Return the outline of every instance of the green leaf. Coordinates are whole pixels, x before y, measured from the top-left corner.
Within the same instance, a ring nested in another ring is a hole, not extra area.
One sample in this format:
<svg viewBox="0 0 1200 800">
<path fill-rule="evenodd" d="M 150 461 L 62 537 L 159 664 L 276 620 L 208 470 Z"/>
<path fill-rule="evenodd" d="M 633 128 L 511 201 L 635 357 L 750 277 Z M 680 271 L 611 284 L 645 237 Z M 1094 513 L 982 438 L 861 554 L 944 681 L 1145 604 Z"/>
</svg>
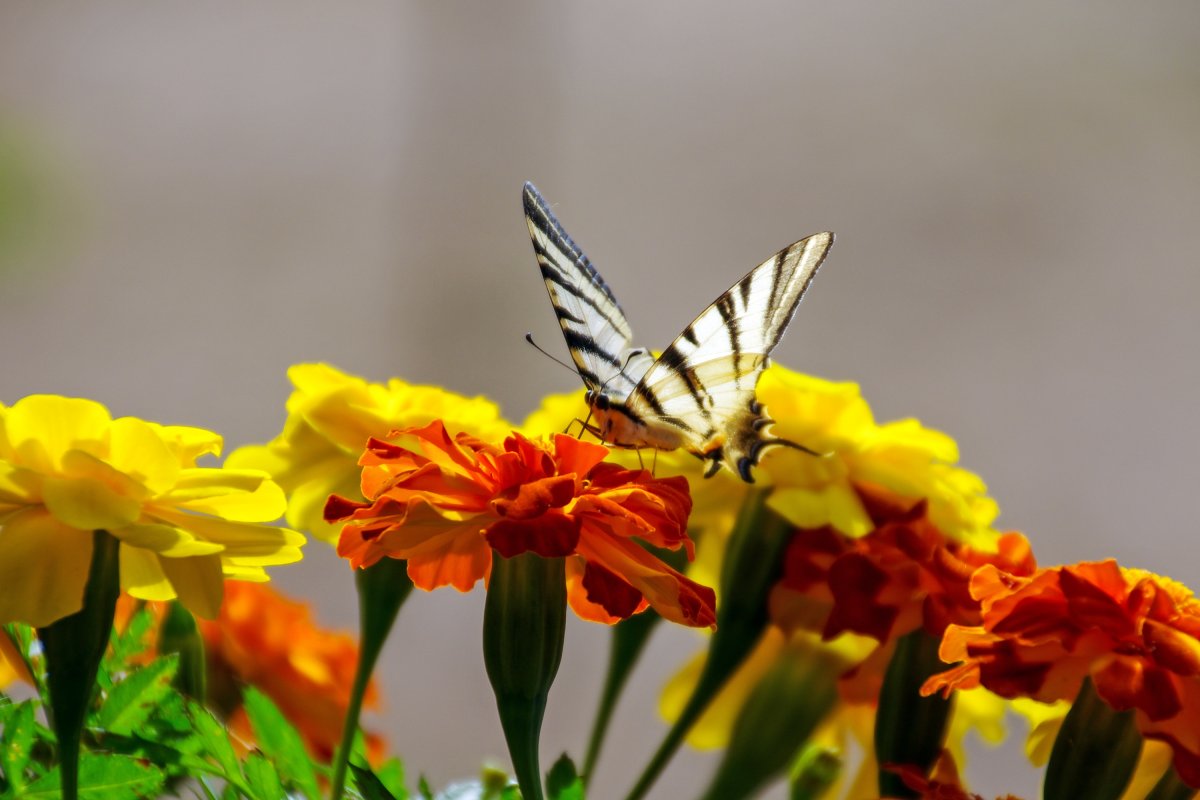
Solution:
<svg viewBox="0 0 1200 800">
<path fill-rule="evenodd" d="M 426 776 L 421 774 L 418 781 L 418 794 L 425 800 L 433 800 L 434 794 Z"/>
<path fill-rule="evenodd" d="M 0 732 L 0 771 L 7 780 L 10 788 L 15 794 L 20 792 L 24 784 L 24 772 L 30 758 L 35 736 L 34 709 L 33 701 L 27 701 L 13 707 L 12 711 L 6 715 L 2 732 Z"/>
<path fill-rule="evenodd" d="M 406 788 L 406 777 L 403 762 L 396 758 L 391 758 L 378 768 L 374 770 L 374 774 L 384 785 L 387 790 L 398 800 L 408 800 L 409 794 Z"/>
<path fill-rule="evenodd" d="M 229 740 L 226 728 L 206 709 L 197 703 L 188 701 L 186 705 L 187 713 L 202 746 L 202 754 L 207 756 L 220 767 L 226 780 L 234 782 L 240 781 L 241 772 L 236 754 Z"/>
<path fill-rule="evenodd" d="M 256 751 L 250 754 L 242 765 L 247 785 L 251 790 L 255 800 L 284 800 L 286 793 L 274 764 L 269 761 L 262 753 Z"/>
<path fill-rule="evenodd" d="M 3 626 L 0 635 L 6 635 L 15 647 L 31 676 L 40 695 L 45 695 L 45 682 L 44 659 L 40 654 L 35 655 L 32 651 L 34 642 L 36 638 L 34 629 L 30 626 L 22 623 L 10 623 Z"/>
<path fill-rule="evenodd" d="M 177 671 L 179 659 L 176 654 L 156 660 L 136 670 L 113 687 L 96 717 L 95 724 L 99 727 L 120 734 L 128 734 L 143 724 L 158 707 L 159 703 L 171 692 L 171 683 Z"/>
<path fill-rule="evenodd" d="M 110 637 L 110 645 L 109 650 L 102 664 L 102 674 L 119 675 L 127 671 L 131 662 L 149 649 L 150 644 L 149 633 L 154 624 L 154 616 L 143 603 L 131 617 L 121 631 L 114 630 Z M 101 687 L 107 689 L 109 684 L 101 682 Z"/>
<path fill-rule="evenodd" d="M 80 800 L 134 800 L 157 796 L 164 784 L 164 775 L 155 767 L 130 757 L 108 754 L 103 755 L 87 754 L 80 759 L 78 782 Z M 60 800 L 62 796 L 59 768 L 55 768 L 30 784 L 21 795 L 22 800 Z"/>
<path fill-rule="evenodd" d="M 583 800 L 584 796 L 583 782 L 577 771 L 575 765 L 568 755 L 564 752 L 547 773 L 546 780 L 547 793 L 550 800 Z"/>
<path fill-rule="evenodd" d="M 368 768 L 349 761 L 348 766 L 354 778 L 356 787 L 365 800 L 401 800 L 388 789 L 380 779 Z"/>
<path fill-rule="evenodd" d="M 312 762 L 306 750 L 301 736 L 267 696 L 252 688 L 248 688 L 244 693 L 244 707 L 252 727 L 259 749 L 274 762 L 284 779 L 290 784 L 294 784 L 311 800 L 320 800 L 320 794 Z"/>
</svg>

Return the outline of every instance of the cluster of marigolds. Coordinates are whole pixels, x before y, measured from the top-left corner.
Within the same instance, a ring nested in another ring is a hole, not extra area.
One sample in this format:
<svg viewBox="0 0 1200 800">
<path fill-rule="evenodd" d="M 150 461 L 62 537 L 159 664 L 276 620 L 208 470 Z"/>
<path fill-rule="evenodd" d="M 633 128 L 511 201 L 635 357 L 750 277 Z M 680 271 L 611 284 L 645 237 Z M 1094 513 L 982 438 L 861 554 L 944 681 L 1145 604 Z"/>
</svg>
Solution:
<svg viewBox="0 0 1200 800">
<path fill-rule="evenodd" d="M 891 776 L 898 796 L 971 798 L 958 777 L 967 731 L 998 742 L 1009 709 L 1029 719 L 1028 756 L 1045 765 L 1072 707 L 1091 697 L 1143 739 L 1124 797 L 1188 797 L 1200 783 L 1200 606 L 1187 588 L 1169 579 L 1108 561 L 1038 568 L 1026 537 L 992 527 L 998 510 L 979 477 L 960 467 L 953 440 L 912 420 L 878 424 L 855 384 L 830 382 L 771 367 L 757 388 L 779 435 L 826 456 L 777 447 L 763 460 L 752 486 L 725 472 L 704 481 L 700 462 L 686 453 L 658 453 L 652 471 L 636 455 L 561 433 L 585 412 L 581 393 L 551 397 L 520 425 L 507 422 L 492 402 L 395 380 L 377 385 L 316 363 L 292 367 L 286 424 L 274 441 L 235 450 L 220 467 L 200 464 L 202 457 L 220 455 L 221 437 L 204 430 L 116 417 L 90 400 L 38 395 L 0 407 L 0 619 L 45 628 L 81 610 L 97 530 L 119 542 L 119 624 L 134 602 L 179 602 L 198 617 L 211 669 L 262 689 L 301 730 L 313 755 L 331 761 L 341 742 L 359 651 L 354 637 L 319 630 L 306 607 L 267 588 L 265 568 L 298 561 L 306 533 L 329 544 L 358 571 L 402 560 L 416 589 L 502 587 L 497 565 L 532 554 L 558 566 L 566 605 L 584 620 L 621 627 L 622 620 L 654 618 L 714 631 L 710 646 L 677 673 L 662 696 L 661 712 L 677 729 L 629 797 L 641 797 L 684 735 L 693 746 L 728 750 L 708 797 L 745 796 L 785 771 L 832 797 L 879 797 Z M 737 753 L 784 748 L 772 766 L 755 776 Z M 865 754 L 852 768 L 833 769 L 823 783 L 819 767 L 848 752 Z M 9 643 L 0 635 L 0 685 L 19 679 L 19 665 L 2 659 Z M 252 735 L 239 720 L 236 698 L 223 704 L 231 727 Z M 517 769 L 527 798 L 540 794 Z M 380 737 L 369 737 L 372 752 L 387 749 Z M 595 767 L 596 739 L 584 772 Z"/>
</svg>

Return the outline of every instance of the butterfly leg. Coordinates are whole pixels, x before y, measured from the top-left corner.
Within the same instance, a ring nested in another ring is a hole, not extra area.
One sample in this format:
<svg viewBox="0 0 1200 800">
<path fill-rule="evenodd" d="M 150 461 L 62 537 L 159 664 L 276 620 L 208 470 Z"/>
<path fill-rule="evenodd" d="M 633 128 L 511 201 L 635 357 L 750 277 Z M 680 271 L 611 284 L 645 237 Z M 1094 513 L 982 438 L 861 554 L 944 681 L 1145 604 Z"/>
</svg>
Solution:
<svg viewBox="0 0 1200 800">
<path fill-rule="evenodd" d="M 641 448 L 637 448 L 636 451 L 638 457 L 639 463 L 639 467 L 643 470 L 645 469 L 641 451 Z"/>
<path fill-rule="evenodd" d="M 658 450 L 656 447 L 654 450 L 654 455 L 652 461 L 652 469 L 651 467 L 652 476 L 656 477 L 657 456 Z"/>
</svg>

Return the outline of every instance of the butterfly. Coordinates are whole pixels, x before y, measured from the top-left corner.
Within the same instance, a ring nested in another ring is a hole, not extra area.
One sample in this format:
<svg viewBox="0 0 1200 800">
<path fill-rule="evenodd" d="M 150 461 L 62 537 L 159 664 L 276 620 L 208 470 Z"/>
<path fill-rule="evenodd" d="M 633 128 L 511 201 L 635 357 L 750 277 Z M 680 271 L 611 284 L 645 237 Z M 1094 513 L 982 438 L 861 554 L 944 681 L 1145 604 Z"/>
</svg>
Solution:
<svg viewBox="0 0 1200 800">
<path fill-rule="evenodd" d="M 582 427 L 613 447 L 671 449 L 682 447 L 709 464 L 704 477 L 712 477 L 723 465 L 753 484 L 751 470 L 767 447 L 784 445 L 818 455 L 804 446 L 770 435 L 765 429 L 773 423 L 754 396 L 758 379 L 834 240 L 833 233 L 817 233 L 788 246 L 757 267 L 711 304 L 655 359 L 645 348 L 632 348 L 632 329 L 609 287 L 560 224 L 535 186 L 524 184 L 523 206 L 536 257 L 576 370 L 584 382 L 590 415 Z"/>
</svg>

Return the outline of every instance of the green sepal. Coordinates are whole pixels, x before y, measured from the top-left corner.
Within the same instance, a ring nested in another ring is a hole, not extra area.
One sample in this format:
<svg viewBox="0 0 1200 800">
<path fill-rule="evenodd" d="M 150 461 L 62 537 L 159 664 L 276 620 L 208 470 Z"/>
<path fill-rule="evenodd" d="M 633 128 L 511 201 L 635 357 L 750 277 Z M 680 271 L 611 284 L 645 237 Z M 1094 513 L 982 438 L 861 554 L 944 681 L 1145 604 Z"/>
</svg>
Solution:
<svg viewBox="0 0 1200 800">
<path fill-rule="evenodd" d="M 380 778 L 367 767 L 351 762 L 348 767 L 353 776 L 356 787 L 363 800 L 404 800 L 404 796 L 399 796 L 390 791 Z"/>
<path fill-rule="evenodd" d="M 683 742 L 688 732 L 730 678 L 750 654 L 768 624 L 768 598 L 771 590 L 782 574 L 783 556 L 794 530 L 793 526 L 767 507 L 768 491 L 759 490 L 748 493 L 727 544 L 720 579 L 720 601 L 717 613 L 717 628 L 711 639 L 705 663 L 692 694 L 626 799 L 639 800 L 646 794 Z"/>
<path fill-rule="evenodd" d="M 811 744 L 804 748 L 794 762 L 789 775 L 789 800 L 819 800 L 824 797 L 840 777 L 844 764 L 844 759 L 838 750 L 823 745 Z"/>
<path fill-rule="evenodd" d="M 712 781 L 702 797 L 706 800 L 740 800 L 754 795 L 767 783 L 782 774 L 793 761 L 798 751 L 833 708 L 837 699 L 837 680 L 848 666 L 845 660 L 813 640 L 798 638 L 787 645 L 771 667 L 750 692 L 734 723 L 729 743 Z"/>
<path fill-rule="evenodd" d="M 96 685 L 98 669 L 109 641 L 119 589 L 119 541 L 104 530 L 93 532 L 92 555 L 81 610 L 58 620 L 38 631 L 44 650 L 52 723 L 58 743 L 59 772 L 64 800 L 77 800 L 80 775 L 79 764 L 81 733 Z"/>
<path fill-rule="evenodd" d="M 506 559 L 493 551 L 492 570 L 485 603 L 483 629 L 483 649 L 484 663 L 496 700 L 501 723 L 517 780 L 524 800 L 543 800 L 538 750 L 541 728 L 549 692 L 560 664 L 565 636 L 566 604 L 565 563 L 563 558 L 543 558 L 530 552 Z"/>
<path fill-rule="evenodd" d="M 944 698 L 939 695 L 920 697 L 920 689 L 929 677 L 947 668 L 938 655 L 940 641 L 920 628 L 898 639 L 884 677 L 875 724 L 874 741 L 879 770 L 879 785 L 882 796 L 900 798 L 914 798 L 920 795 L 905 785 L 898 775 L 884 768 L 885 764 L 914 766 L 923 774 L 927 774 L 943 750 L 949 716 L 953 707 L 953 698 Z"/>
<path fill-rule="evenodd" d="M 334 760 L 330 796 L 331 800 L 341 800 L 347 770 L 359 724 L 364 697 L 376 664 L 401 608 L 413 589 L 413 584 L 407 572 L 407 561 L 383 557 L 379 562 L 355 572 L 355 581 L 358 598 L 360 636 L 358 661 L 347 711 L 343 724 L 342 738 Z"/>
<path fill-rule="evenodd" d="M 158 651 L 163 654 L 177 653 L 179 657 L 179 667 L 174 683 L 176 688 L 189 697 L 202 701 L 206 698 L 206 666 L 204 642 L 194 617 L 178 600 L 169 603 L 159 631 Z"/>
<path fill-rule="evenodd" d="M 1121 797 L 1133 776 L 1142 749 L 1142 737 L 1136 726 L 1134 710 L 1116 711 L 1099 697 L 1089 677 L 1083 683 L 1056 737 L 1047 766 L 1043 790 L 1044 800 L 1063 800 L 1086 797 L 1090 800 L 1115 800 Z"/>
</svg>

